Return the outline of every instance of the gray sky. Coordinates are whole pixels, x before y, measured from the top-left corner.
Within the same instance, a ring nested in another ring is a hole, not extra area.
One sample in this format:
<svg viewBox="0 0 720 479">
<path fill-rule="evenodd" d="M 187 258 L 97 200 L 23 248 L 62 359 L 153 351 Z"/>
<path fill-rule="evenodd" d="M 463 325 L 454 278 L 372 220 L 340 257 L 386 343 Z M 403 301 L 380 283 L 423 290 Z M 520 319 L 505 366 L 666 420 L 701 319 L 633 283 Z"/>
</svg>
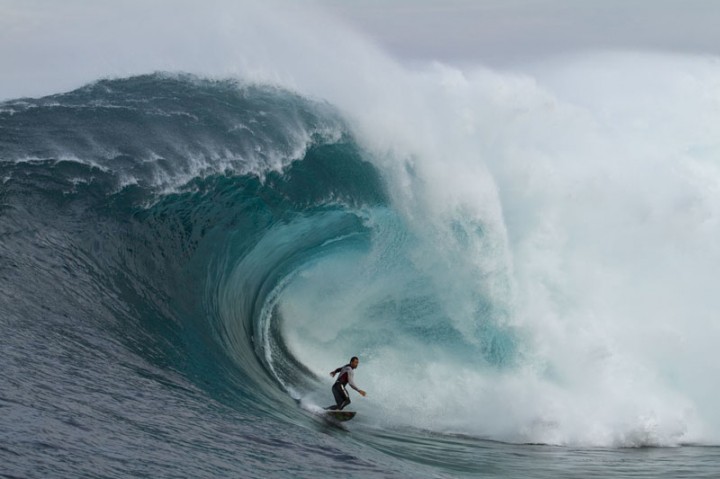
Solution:
<svg viewBox="0 0 720 479">
<path fill-rule="evenodd" d="M 573 53 L 585 50 L 604 50 L 647 49 L 667 52 L 720 54 L 720 0 L 435 0 L 317 0 L 320 4 L 372 38 L 389 52 L 400 59 L 419 60 L 441 60 L 451 62 L 481 61 L 493 65 L 504 65 L 529 61 L 539 56 Z"/>
<path fill-rule="evenodd" d="M 333 65 L 331 70 L 344 69 L 356 76 L 364 67 L 386 69 L 367 41 L 400 62 L 440 61 L 456 65 L 473 64 L 524 70 L 550 57 L 592 50 L 656 50 L 664 52 L 711 54 L 720 58 L 720 0 L 307 0 L 121 0 L 0 0 L 0 99 L 40 95 L 66 90 L 104 76 L 123 76 L 156 71 L 181 71 L 220 76 L 246 75 L 256 72 L 293 78 L 314 74 L 332 89 L 332 80 L 319 65 Z"/>
</svg>

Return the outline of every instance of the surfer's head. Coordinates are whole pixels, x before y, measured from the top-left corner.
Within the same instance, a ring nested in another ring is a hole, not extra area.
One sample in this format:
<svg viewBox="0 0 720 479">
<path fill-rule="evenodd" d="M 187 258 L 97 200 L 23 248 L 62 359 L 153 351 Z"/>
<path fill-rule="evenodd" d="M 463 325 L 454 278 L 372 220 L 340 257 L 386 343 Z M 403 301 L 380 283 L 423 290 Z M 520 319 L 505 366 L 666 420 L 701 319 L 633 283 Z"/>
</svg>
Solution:
<svg viewBox="0 0 720 479">
<path fill-rule="evenodd" d="M 350 361 L 350 367 L 354 369 L 358 367 L 359 361 L 358 357 L 353 356 Z"/>
</svg>

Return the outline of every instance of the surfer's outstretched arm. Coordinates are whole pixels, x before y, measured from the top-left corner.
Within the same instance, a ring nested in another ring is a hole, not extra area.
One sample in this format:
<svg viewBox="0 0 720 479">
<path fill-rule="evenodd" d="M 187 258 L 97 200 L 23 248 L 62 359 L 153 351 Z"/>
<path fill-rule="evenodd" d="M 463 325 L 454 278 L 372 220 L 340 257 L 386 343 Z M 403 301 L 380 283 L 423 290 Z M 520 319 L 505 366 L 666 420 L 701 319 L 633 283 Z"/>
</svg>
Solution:
<svg viewBox="0 0 720 479">
<path fill-rule="evenodd" d="M 366 396 L 366 392 L 360 389 L 354 382 L 354 373 L 351 369 L 348 374 L 348 384 L 355 390 L 364 397 Z"/>
</svg>

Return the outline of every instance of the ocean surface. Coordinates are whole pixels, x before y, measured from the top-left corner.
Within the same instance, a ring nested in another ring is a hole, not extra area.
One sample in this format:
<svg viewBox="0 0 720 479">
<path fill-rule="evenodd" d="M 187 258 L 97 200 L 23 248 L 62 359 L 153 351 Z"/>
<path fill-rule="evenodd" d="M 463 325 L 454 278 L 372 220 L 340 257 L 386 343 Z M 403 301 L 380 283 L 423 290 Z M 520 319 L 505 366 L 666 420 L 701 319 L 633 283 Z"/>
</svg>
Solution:
<svg viewBox="0 0 720 479">
<path fill-rule="evenodd" d="M 444 78 L 432 122 L 418 110 L 396 113 L 412 124 L 412 133 L 392 131 L 393 112 L 368 110 L 360 117 L 342 106 L 271 83 L 162 73 L 98 80 L 70 92 L 0 102 L 0 476 L 9 478 L 126 477 L 588 478 L 592 477 L 711 478 L 720 476 L 720 416 L 718 412 L 717 283 L 720 179 L 717 98 L 693 97 L 672 115 L 649 116 L 637 95 L 624 117 L 593 95 L 558 99 L 515 77 L 503 85 L 494 74 L 482 73 L 476 93 L 453 74 L 434 72 Z M 320 409 L 332 403 L 330 371 L 357 355 L 361 362 L 354 376 L 367 398 L 350 391 L 355 419 L 342 425 L 325 420 Z M 688 120 L 696 102 L 703 113 Z"/>
</svg>

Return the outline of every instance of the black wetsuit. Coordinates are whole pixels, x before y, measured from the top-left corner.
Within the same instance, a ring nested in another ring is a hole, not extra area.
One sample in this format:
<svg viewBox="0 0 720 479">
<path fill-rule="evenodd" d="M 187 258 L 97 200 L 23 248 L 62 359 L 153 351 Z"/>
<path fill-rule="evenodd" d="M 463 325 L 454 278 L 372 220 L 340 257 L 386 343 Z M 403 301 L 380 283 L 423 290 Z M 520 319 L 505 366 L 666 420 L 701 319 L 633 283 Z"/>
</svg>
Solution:
<svg viewBox="0 0 720 479">
<path fill-rule="evenodd" d="M 335 370 L 335 373 L 339 375 L 336 381 L 333 385 L 332 390 L 336 402 L 336 406 L 331 406 L 327 409 L 336 410 L 341 410 L 351 403 L 346 387 L 347 383 L 358 392 L 359 390 L 354 382 L 354 369 L 348 364 Z"/>
</svg>

